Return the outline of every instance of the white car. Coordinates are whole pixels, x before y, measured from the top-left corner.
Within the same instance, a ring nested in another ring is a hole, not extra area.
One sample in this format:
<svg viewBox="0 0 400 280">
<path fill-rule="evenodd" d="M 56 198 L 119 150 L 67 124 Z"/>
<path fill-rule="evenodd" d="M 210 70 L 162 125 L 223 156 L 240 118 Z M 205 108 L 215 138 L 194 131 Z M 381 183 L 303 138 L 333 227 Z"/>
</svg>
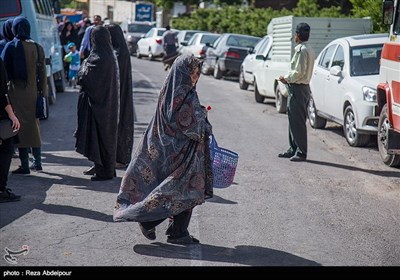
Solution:
<svg viewBox="0 0 400 280">
<path fill-rule="evenodd" d="M 192 55 L 198 58 L 204 59 L 203 58 L 205 57 L 205 53 L 206 49 L 205 47 L 207 43 L 209 44 L 213 44 L 214 43 L 216 39 L 220 37 L 220 34 L 208 33 L 195 33 L 190 39 L 188 42 L 181 42 L 182 48 L 180 49 L 180 53 L 183 54 Z"/>
<path fill-rule="evenodd" d="M 376 92 L 379 76 L 380 61 L 383 44 L 388 39 L 388 34 L 368 34 L 346 37 L 337 39 L 328 44 L 321 52 L 315 61 L 313 75 L 310 84 L 311 92 L 312 92 L 308 108 L 308 116 L 310 124 L 313 128 L 324 128 L 327 120 L 335 122 L 343 126 L 344 134 L 347 141 L 350 146 L 365 146 L 370 141 L 370 136 L 377 133 L 377 129 L 379 117 L 376 112 L 377 101 L 376 100 Z"/>
<path fill-rule="evenodd" d="M 147 56 L 150 60 L 154 60 L 155 57 L 163 57 L 164 53 L 163 43 L 163 39 L 162 37 L 166 30 L 165 28 L 158 28 L 154 27 L 147 32 L 137 43 L 137 47 L 136 54 L 137 58 L 141 58 L 143 56 Z M 177 32 L 177 30 L 170 29 L 173 31 Z"/>
<path fill-rule="evenodd" d="M 253 72 L 257 64 L 260 64 L 264 61 L 256 60 L 256 55 L 261 55 L 266 56 L 269 50 L 272 43 L 272 37 L 268 35 L 262 38 L 257 44 L 251 52 L 247 55 L 242 63 L 240 70 L 239 79 L 239 85 L 240 89 L 247 90 L 249 85 L 254 85 L 254 76 Z"/>
</svg>

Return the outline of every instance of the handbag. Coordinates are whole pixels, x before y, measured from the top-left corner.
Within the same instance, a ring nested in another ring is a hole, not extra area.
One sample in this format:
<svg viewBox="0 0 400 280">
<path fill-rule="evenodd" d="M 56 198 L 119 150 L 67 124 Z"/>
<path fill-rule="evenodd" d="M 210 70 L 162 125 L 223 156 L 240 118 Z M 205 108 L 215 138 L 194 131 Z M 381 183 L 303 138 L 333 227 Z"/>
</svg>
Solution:
<svg viewBox="0 0 400 280">
<path fill-rule="evenodd" d="M 42 64 L 40 60 L 40 55 L 39 48 L 37 43 L 35 43 L 37 50 L 37 64 L 36 62 L 37 69 L 36 73 L 37 87 L 37 91 L 36 112 L 36 118 L 43 119 L 47 119 L 48 117 L 48 112 L 47 108 L 46 97 L 43 96 L 43 92 L 41 80 Z"/>
<path fill-rule="evenodd" d="M 9 119 L 4 119 L 0 120 L 0 138 L 1 140 L 5 140 L 17 135 L 18 131 L 19 130 L 14 130 L 12 126 L 12 121 Z"/>
<path fill-rule="evenodd" d="M 238 154 L 225 148 L 219 147 L 215 138 L 214 135 L 211 135 L 209 144 L 210 148 L 210 156 L 212 164 L 213 182 L 213 188 L 225 188 L 230 186 L 233 182 L 238 162 Z"/>
</svg>

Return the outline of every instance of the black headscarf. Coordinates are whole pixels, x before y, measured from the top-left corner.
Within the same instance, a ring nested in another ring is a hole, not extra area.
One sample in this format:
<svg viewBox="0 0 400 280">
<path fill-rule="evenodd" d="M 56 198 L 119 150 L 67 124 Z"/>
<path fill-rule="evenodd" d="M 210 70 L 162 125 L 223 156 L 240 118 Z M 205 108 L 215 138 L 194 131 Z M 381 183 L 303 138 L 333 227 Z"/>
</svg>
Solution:
<svg viewBox="0 0 400 280">
<path fill-rule="evenodd" d="M 132 89 L 132 73 L 130 55 L 121 27 L 118 25 L 111 24 L 106 26 L 110 33 L 113 47 L 116 53 L 119 67 L 120 91 L 120 95 L 119 102 L 120 104 L 118 129 L 117 152 L 116 159 L 118 163 L 127 164 L 130 162 L 133 145 L 134 121 L 134 111 Z"/>
<path fill-rule="evenodd" d="M 0 42 L 0 56 L 6 44 L 14 38 L 14 34 L 12 32 L 12 27 L 13 19 L 9 19 L 5 21 L 0 32 L 0 38 L 2 39 Z"/>
<path fill-rule="evenodd" d="M 27 79 L 27 72 L 25 55 L 23 46 L 22 41 L 30 39 L 30 23 L 26 18 L 22 17 L 16 17 L 13 21 L 12 27 L 12 31 L 15 37 L 12 41 L 8 42 L 2 53 L 2 59 L 6 62 L 7 66 L 7 73 L 10 80 L 14 80 L 19 79 L 26 81 Z"/>
</svg>

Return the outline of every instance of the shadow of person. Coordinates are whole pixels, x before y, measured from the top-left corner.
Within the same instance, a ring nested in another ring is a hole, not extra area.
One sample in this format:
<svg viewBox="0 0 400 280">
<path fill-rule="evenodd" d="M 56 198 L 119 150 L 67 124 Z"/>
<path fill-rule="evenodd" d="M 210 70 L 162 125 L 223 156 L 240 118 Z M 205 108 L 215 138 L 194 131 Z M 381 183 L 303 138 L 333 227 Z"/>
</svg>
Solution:
<svg viewBox="0 0 400 280">
<path fill-rule="evenodd" d="M 207 198 L 207 202 L 217 203 L 224 204 L 237 204 L 237 202 L 222 198 L 222 197 L 215 195 L 215 193 L 214 193 L 212 198 L 208 199 Z"/>
<path fill-rule="evenodd" d="M 39 204 L 34 208 L 43 211 L 50 214 L 66 215 L 85 218 L 86 219 L 90 219 L 105 222 L 113 222 L 113 217 L 112 215 L 108 215 L 104 213 L 96 211 L 83 208 L 66 205 L 46 204 Z"/>
<path fill-rule="evenodd" d="M 250 266 L 321 266 L 319 263 L 285 252 L 278 250 L 256 246 L 240 245 L 230 248 L 205 244 L 183 246 L 167 244 L 156 242 L 149 244 L 138 244 L 133 247 L 134 252 L 142 255 L 166 258 L 201 260 L 206 261 L 223 263 L 247 265 Z M 200 253 L 193 254 L 193 248 L 199 248 Z"/>
</svg>

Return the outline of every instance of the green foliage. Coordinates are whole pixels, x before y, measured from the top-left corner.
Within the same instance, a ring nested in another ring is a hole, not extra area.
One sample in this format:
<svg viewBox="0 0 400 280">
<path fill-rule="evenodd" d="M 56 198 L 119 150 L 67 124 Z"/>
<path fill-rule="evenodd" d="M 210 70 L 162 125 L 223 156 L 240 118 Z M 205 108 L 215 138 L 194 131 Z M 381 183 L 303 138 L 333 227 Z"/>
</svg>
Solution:
<svg viewBox="0 0 400 280">
<path fill-rule="evenodd" d="M 261 37 L 267 35 L 267 26 L 272 18 L 290 15 L 312 17 L 347 17 L 341 13 L 341 6 L 334 6 L 327 8 L 320 8 L 316 0 L 299 0 L 295 9 L 291 10 L 283 9 L 279 11 L 268 8 L 262 9 L 250 7 L 245 8 L 240 6 L 224 5 L 220 8 L 199 9 L 191 14 L 183 15 L 177 18 L 172 18 L 172 27 L 178 29 L 193 29 L 202 30 L 219 33 L 232 33 L 247 34 Z M 375 0 L 352 0 L 355 1 L 377 1 Z M 362 17 L 359 14 L 354 17 Z"/>
<path fill-rule="evenodd" d="M 373 28 L 374 32 L 378 33 L 380 32 L 384 32 L 384 33 L 389 31 L 388 27 L 383 25 L 382 22 L 382 1 L 380 0 L 349 0 L 352 4 L 353 6 L 352 13 L 354 17 L 370 17 L 373 21 Z"/>
</svg>

